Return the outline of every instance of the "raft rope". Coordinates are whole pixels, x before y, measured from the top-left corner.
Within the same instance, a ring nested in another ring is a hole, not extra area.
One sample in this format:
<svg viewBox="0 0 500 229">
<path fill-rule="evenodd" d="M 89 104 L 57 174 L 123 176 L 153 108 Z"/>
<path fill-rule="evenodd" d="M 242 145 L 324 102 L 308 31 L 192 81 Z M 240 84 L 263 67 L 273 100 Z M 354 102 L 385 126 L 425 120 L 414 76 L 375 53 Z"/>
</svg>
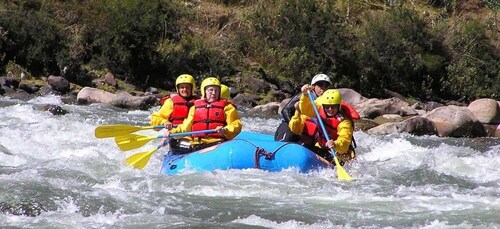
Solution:
<svg viewBox="0 0 500 229">
<path fill-rule="evenodd" d="M 286 142 L 282 145 L 272 152 L 269 152 L 265 150 L 265 149 L 258 146 L 247 140 L 243 139 L 233 139 L 235 140 L 239 140 L 244 141 L 252 145 L 256 148 L 255 152 L 254 163 L 255 164 L 254 168 L 260 169 L 260 165 L 259 158 L 263 155 L 266 160 L 272 160 L 277 152 L 282 148 L 287 145 L 292 143 L 294 142 Z M 184 154 L 170 154 L 173 152 L 169 152 L 165 157 L 169 156 L 170 157 L 168 162 L 167 165 L 171 166 L 171 164 L 175 161 L 180 159 L 189 154 L 190 153 Z"/>
<path fill-rule="evenodd" d="M 252 145 L 256 148 L 255 152 L 254 163 L 255 164 L 254 168 L 260 169 L 260 165 L 259 158 L 263 155 L 266 160 L 272 160 L 277 152 L 283 147 L 293 142 L 287 142 L 279 147 L 275 150 L 273 152 L 269 152 L 267 151 L 263 148 L 259 147 L 251 142 L 247 140 L 243 139 L 234 139 L 244 141 Z"/>
</svg>

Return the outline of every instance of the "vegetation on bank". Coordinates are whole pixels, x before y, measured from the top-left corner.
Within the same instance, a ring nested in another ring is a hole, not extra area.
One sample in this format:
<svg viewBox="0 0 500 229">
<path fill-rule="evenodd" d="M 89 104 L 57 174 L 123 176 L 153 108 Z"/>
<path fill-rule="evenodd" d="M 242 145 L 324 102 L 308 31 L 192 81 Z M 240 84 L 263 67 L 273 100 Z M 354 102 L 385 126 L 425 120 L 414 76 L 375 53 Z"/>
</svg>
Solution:
<svg viewBox="0 0 500 229">
<path fill-rule="evenodd" d="M 467 102 L 484 96 L 500 100 L 500 27 L 497 15 L 500 5 L 497 1 L 477 0 L 388 1 L 384 0 L 359 1 L 341 0 L 212 0 L 202 1 L 156 0 L 145 1 L 135 0 L 9 0 L 0 2 L 0 75 L 23 71 L 32 76 L 63 75 L 70 81 L 83 86 L 90 85 L 92 80 L 107 71 L 113 72 L 117 78 L 144 88 L 151 86 L 171 89 L 176 77 L 183 73 L 191 73 L 200 79 L 208 75 L 220 75 L 227 84 L 239 77 L 259 77 L 282 88 L 295 88 L 309 81 L 314 74 L 323 73 L 333 76 L 336 87 L 350 87 L 369 97 L 386 97 L 385 89 L 421 100 L 456 100 Z M 251 88 L 238 88 L 244 92 Z"/>
</svg>

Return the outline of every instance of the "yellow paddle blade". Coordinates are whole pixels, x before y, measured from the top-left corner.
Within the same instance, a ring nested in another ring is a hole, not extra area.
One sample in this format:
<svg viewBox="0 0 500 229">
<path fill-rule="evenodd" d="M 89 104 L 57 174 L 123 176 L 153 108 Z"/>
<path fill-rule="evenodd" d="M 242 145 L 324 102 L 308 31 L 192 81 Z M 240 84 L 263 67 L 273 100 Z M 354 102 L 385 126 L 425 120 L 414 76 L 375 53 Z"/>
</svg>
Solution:
<svg viewBox="0 0 500 229">
<path fill-rule="evenodd" d="M 95 137 L 98 138 L 102 138 L 115 137 L 123 135 L 126 135 L 136 131 L 143 130 L 153 129 L 156 127 L 154 126 L 134 126 L 121 124 L 117 124 L 115 125 L 103 125 L 96 127 L 95 132 Z"/>
<path fill-rule="evenodd" d="M 115 142 L 120 149 L 120 150 L 125 151 L 126 151 L 139 148 L 143 146 L 150 141 L 159 137 L 155 136 L 145 136 L 134 134 L 129 134 L 121 136 L 115 137 Z"/>
<path fill-rule="evenodd" d="M 137 169 L 143 169 L 146 165 L 150 159 L 150 157 L 160 148 L 158 147 L 149 151 L 135 154 L 126 159 L 125 163 L 126 162 L 129 165 Z"/>
<path fill-rule="evenodd" d="M 352 179 L 347 172 L 343 169 L 338 160 L 336 156 L 334 159 L 336 165 L 338 178 L 340 180 L 349 181 L 353 180 Z"/>
</svg>

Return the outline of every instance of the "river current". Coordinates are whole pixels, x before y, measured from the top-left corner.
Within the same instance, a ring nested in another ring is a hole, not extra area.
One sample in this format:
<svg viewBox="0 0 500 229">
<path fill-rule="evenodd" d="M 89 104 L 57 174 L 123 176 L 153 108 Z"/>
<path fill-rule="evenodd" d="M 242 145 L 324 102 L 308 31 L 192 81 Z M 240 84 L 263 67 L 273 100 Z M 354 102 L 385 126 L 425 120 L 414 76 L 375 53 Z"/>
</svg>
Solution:
<svg viewBox="0 0 500 229">
<path fill-rule="evenodd" d="M 125 165 L 124 160 L 132 154 L 154 148 L 159 140 L 154 140 L 137 150 L 130 152 L 121 152 L 112 139 L 95 139 L 94 134 L 95 127 L 104 124 L 148 125 L 148 116 L 159 107 L 146 111 L 129 111 L 101 104 L 84 106 L 63 104 L 58 96 L 45 96 L 25 102 L 0 97 L 0 202 L 5 210 L 0 215 L 0 228 L 287 228 L 500 228 L 500 140 L 491 138 L 472 139 L 464 138 L 442 138 L 434 136 L 415 136 L 407 134 L 376 136 L 357 131 L 354 135 L 357 141 L 357 161 L 343 168 L 355 179 L 349 183 L 337 180 L 335 170 L 324 169 L 304 174 L 292 168 L 279 172 L 268 172 L 254 169 L 207 172 L 168 176 L 159 174 L 163 151 L 157 151 L 143 170 L 137 170 Z M 273 134 L 280 121 L 277 117 L 254 117 L 241 112 L 243 131 Z M 55 116 L 40 108 L 45 104 L 59 105 L 70 112 L 62 116 Z M 40 211 L 31 216 L 6 210 L 6 205 L 14 209 L 29 206 Z M 155 131 L 142 131 L 138 134 L 157 135 Z"/>
</svg>

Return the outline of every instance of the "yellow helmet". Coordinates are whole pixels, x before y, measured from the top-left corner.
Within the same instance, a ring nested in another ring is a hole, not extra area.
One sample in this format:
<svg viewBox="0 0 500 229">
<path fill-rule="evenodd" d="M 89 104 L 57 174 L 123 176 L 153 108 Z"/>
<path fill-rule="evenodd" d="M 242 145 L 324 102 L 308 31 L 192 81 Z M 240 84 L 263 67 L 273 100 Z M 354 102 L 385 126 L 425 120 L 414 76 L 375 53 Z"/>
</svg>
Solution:
<svg viewBox="0 0 500 229">
<path fill-rule="evenodd" d="M 202 81 L 201 86 L 201 92 L 203 99 L 205 96 L 205 87 L 210 86 L 218 86 L 219 88 L 221 87 L 221 83 L 220 82 L 217 78 L 213 77 L 209 77 Z"/>
<path fill-rule="evenodd" d="M 221 84 L 221 93 L 220 95 L 221 99 L 228 100 L 230 99 L 230 92 L 229 87 L 223 84 Z"/>
<path fill-rule="evenodd" d="M 177 91 L 178 93 L 178 85 L 183 83 L 187 83 L 192 85 L 192 91 L 193 93 L 196 89 L 195 81 L 194 77 L 188 74 L 183 74 L 179 76 L 178 76 L 175 83 Z"/>
<path fill-rule="evenodd" d="M 337 105 L 341 103 L 342 99 L 342 97 L 339 91 L 334 89 L 328 89 L 321 95 L 319 103 L 323 105 Z"/>
</svg>

